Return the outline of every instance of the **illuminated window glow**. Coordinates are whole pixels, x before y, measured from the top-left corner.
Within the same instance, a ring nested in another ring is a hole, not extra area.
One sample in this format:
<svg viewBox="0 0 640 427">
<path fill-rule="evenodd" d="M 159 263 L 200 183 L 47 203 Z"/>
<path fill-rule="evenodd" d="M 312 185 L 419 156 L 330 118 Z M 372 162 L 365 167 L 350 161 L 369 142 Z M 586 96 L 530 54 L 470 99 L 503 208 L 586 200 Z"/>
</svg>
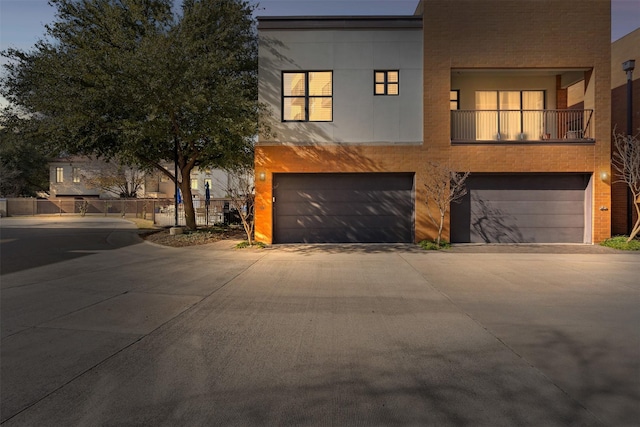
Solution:
<svg viewBox="0 0 640 427">
<path fill-rule="evenodd" d="M 327 71 L 309 72 L 305 71 L 303 72 L 283 72 L 282 77 L 282 121 L 298 121 L 329 122 L 333 120 L 333 96 L 332 71 Z"/>
<path fill-rule="evenodd" d="M 374 95 L 386 95 L 395 96 L 399 95 L 399 70 L 378 70 L 374 72 Z"/>
<path fill-rule="evenodd" d="M 72 170 L 72 181 L 75 183 L 80 183 L 80 169 L 77 167 L 73 167 Z"/>
<path fill-rule="evenodd" d="M 544 122 L 542 113 L 545 103 L 545 92 L 540 90 L 525 90 L 493 91 L 476 91 L 476 140 L 515 140 L 527 138 L 537 138 L 544 133 Z"/>
<path fill-rule="evenodd" d="M 450 93 L 450 110 L 459 110 L 460 106 L 459 94 L 459 90 L 451 90 Z"/>
</svg>

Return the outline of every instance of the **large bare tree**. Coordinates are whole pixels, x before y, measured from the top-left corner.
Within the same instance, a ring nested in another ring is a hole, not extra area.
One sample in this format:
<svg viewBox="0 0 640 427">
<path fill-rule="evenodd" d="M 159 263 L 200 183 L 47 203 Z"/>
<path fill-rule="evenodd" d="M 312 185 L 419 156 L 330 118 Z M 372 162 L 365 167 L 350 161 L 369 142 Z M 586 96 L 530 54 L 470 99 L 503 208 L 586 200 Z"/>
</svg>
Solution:
<svg viewBox="0 0 640 427">
<path fill-rule="evenodd" d="M 618 173 L 618 180 L 615 182 L 622 182 L 627 185 L 632 195 L 632 202 L 637 214 L 637 220 L 633 226 L 627 242 L 629 242 L 637 236 L 640 232 L 640 145 L 639 134 L 634 136 L 630 135 L 625 135 L 614 132 L 613 137 L 614 149 L 612 155 L 612 164 L 614 168 Z"/>
<path fill-rule="evenodd" d="M 459 202 L 461 198 L 467 194 L 465 182 L 470 173 L 468 172 L 457 172 L 447 165 L 435 162 L 429 162 L 424 185 L 425 185 L 427 210 L 429 216 L 434 225 L 438 228 L 438 232 L 436 242 L 437 246 L 441 245 L 443 227 L 446 215 L 450 208 L 451 203 Z M 438 216 L 433 216 L 432 207 L 438 210 Z"/>
</svg>

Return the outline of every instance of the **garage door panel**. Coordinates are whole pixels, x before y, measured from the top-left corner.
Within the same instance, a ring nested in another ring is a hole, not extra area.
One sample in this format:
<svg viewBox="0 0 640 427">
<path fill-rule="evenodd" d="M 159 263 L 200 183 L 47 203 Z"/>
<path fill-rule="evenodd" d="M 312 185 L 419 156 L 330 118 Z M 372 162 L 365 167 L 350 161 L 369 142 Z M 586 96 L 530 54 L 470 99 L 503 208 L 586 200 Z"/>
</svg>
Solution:
<svg viewBox="0 0 640 427">
<path fill-rule="evenodd" d="M 451 204 L 451 238 L 452 242 L 519 243 L 583 243 L 585 236 L 585 209 L 586 191 L 590 178 L 588 174 L 541 174 L 485 175 L 479 174 L 470 176 L 467 181 L 468 193 L 459 204 Z"/>
<path fill-rule="evenodd" d="M 582 202 L 568 201 L 484 201 L 480 199 L 474 199 L 472 194 L 471 210 L 475 212 L 490 216 L 503 215 L 547 215 L 572 214 L 584 216 L 584 206 Z"/>
<path fill-rule="evenodd" d="M 274 241 L 278 243 L 311 242 L 413 242 L 413 174 L 361 173 L 357 174 L 345 173 L 343 174 L 274 174 Z"/>
<path fill-rule="evenodd" d="M 408 206 L 396 203 L 364 203 L 356 204 L 348 202 L 341 202 L 325 203 L 313 201 L 311 202 L 280 202 L 276 208 L 290 216 L 320 215 L 325 216 L 354 215 L 360 216 L 365 215 L 373 216 L 391 213 L 398 215 L 403 215 L 410 214 L 412 206 Z"/>
<path fill-rule="evenodd" d="M 287 190 L 279 189 L 277 199 L 277 203 L 282 203 L 299 202 L 303 203 L 312 202 L 319 203 L 324 202 L 347 203 L 357 204 L 360 203 L 382 203 L 386 202 L 395 203 L 399 200 L 403 200 L 406 197 L 411 195 L 411 190 L 384 190 L 373 193 L 370 191 L 361 191 L 337 188 L 339 189 L 327 189 L 310 191 L 308 190 Z"/>
<path fill-rule="evenodd" d="M 347 188 L 355 189 L 370 188 L 373 182 L 377 189 L 382 191 L 389 190 L 396 190 L 400 188 L 407 189 L 408 182 L 405 178 L 411 174 L 376 173 L 292 173 L 290 174 L 276 174 L 281 178 L 278 182 L 278 189 L 291 189 L 298 190 L 302 188 L 309 190 Z M 304 188 L 299 185 L 300 179 L 304 180 Z M 383 180 L 379 179 L 384 175 Z"/>
<path fill-rule="evenodd" d="M 300 229 L 298 228 L 289 230 L 284 234 L 288 237 L 278 243 L 372 243 L 383 243 L 387 242 L 392 243 L 397 242 L 397 236 L 408 231 L 403 228 L 393 228 L 382 230 L 378 228 L 372 229 L 336 229 L 329 234 L 326 229 Z"/>
<path fill-rule="evenodd" d="M 356 216 L 352 215 L 334 216 L 299 216 L 281 216 L 278 223 L 279 227 L 284 229 L 301 228 L 320 228 L 324 229 L 339 228 L 390 228 L 395 227 L 398 222 L 397 216 Z"/>
<path fill-rule="evenodd" d="M 542 173 L 538 174 L 531 174 L 523 173 L 521 174 L 500 174 L 472 175 L 467 181 L 467 188 L 472 189 L 481 190 L 485 189 L 489 190 L 504 189 L 504 190 L 515 189 L 519 191 L 526 190 L 550 190 L 554 191 L 565 190 L 579 190 L 587 187 L 589 180 L 589 174 L 546 174 Z"/>
<path fill-rule="evenodd" d="M 408 231 L 403 228 L 394 228 L 382 230 L 378 228 L 372 229 L 335 229 L 329 234 L 326 229 L 303 229 L 298 228 L 289 230 L 282 234 L 287 237 L 282 239 L 277 243 L 397 243 L 397 236 Z"/>
<path fill-rule="evenodd" d="M 559 229 L 539 228 L 511 228 L 501 226 L 492 230 L 488 228 L 481 230 L 472 229 L 471 234 L 472 242 L 483 243 L 539 243 L 562 242 L 582 242 L 584 230 L 582 227 L 578 228 L 563 228 Z"/>
<path fill-rule="evenodd" d="M 497 190 L 476 190 L 472 189 L 471 193 L 480 199 L 490 201 L 496 200 L 505 201 L 555 201 L 559 200 L 570 201 L 584 201 L 584 190 Z"/>
<path fill-rule="evenodd" d="M 493 216 L 472 216 L 472 225 L 476 226 L 480 226 L 484 223 L 501 224 L 512 227 L 523 228 L 552 228 L 575 227 L 583 227 L 584 219 L 584 215 L 519 215 L 515 216 L 503 215 L 495 215 Z"/>
</svg>

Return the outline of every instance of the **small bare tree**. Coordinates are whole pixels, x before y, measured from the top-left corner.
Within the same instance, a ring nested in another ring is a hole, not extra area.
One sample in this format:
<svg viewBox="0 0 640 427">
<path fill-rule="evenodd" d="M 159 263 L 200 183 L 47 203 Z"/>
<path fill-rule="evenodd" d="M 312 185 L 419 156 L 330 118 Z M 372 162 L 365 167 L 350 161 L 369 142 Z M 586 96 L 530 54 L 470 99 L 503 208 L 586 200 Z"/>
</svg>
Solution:
<svg viewBox="0 0 640 427">
<path fill-rule="evenodd" d="M 429 162 L 429 169 L 427 172 L 425 181 L 427 212 L 432 222 L 438 229 L 436 244 L 440 246 L 445 217 L 450 207 L 451 203 L 458 202 L 467 194 L 465 182 L 470 173 L 466 172 L 459 173 L 453 170 L 447 165 L 440 164 L 435 162 Z M 435 217 L 432 212 L 432 206 L 438 210 L 439 214 L 439 218 Z"/>
<path fill-rule="evenodd" d="M 247 237 L 247 241 L 250 247 L 254 245 L 254 210 L 255 188 L 253 173 L 253 168 L 249 167 L 245 167 L 228 171 L 229 176 L 225 190 L 230 200 L 230 204 L 233 209 L 237 210 L 239 215 Z"/>
<path fill-rule="evenodd" d="M 640 231 L 640 145 L 639 134 L 634 136 L 619 134 L 614 131 L 613 137 L 614 147 L 612 155 L 612 165 L 618 173 L 619 179 L 615 182 L 622 182 L 626 184 L 631 192 L 634 206 L 638 218 L 633 227 L 627 242 L 629 242 L 637 236 Z"/>
</svg>

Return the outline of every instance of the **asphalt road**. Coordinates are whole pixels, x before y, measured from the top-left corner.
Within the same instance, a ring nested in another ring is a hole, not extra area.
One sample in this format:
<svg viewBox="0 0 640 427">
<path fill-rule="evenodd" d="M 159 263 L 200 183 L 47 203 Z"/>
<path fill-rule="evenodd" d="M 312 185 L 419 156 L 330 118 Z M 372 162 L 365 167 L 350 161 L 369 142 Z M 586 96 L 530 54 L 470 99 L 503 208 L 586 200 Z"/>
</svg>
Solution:
<svg viewBox="0 0 640 427">
<path fill-rule="evenodd" d="M 262 250 L 235 250 L 229 241 L 201 247 L 176 250 L 141 242 L 2 275 L 1 418 L 2 426 L 175 425 L 314 425 L 633 426 L 640 418 L 640 297 L 640 253 L 426 253 L 409 246 L 284 246 Z M 110 239 L 127 241 L 135 237 L 130 229 L 128 239 L 119 232 Z"/>
<path fill-rule="evenodd" d="M 100 251 L 116 249 L 130 244 L 139 243 L 130 232 L 135 226 L 129 222 L 118 219 L 99 217 L 80 217 L 41 216 L 24 218 L 0 218 L 0 274 L 6 274 L 43 265 L 59 262 L 89 255 Z"/>
</svg>

